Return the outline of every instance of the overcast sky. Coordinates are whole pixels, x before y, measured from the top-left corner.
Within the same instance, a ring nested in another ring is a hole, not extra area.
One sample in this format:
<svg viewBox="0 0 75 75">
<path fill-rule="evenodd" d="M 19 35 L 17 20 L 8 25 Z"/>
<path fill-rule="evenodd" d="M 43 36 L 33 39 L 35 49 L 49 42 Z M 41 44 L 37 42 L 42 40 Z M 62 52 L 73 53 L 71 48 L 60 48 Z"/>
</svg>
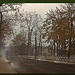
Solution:
<svg viewBox="0 0 75 75">
<path fill-rule="evenodd" d="M 50 10 L 51 9 L 55 10 L 56 6 L 58 7 L 59 5 L 59 3 L 26 3 L 22 5 L 21 10 L 24 9 L 24 11 L 35 11 L 43 16 L 47 13 L 46 12 Z"/>
</svg>

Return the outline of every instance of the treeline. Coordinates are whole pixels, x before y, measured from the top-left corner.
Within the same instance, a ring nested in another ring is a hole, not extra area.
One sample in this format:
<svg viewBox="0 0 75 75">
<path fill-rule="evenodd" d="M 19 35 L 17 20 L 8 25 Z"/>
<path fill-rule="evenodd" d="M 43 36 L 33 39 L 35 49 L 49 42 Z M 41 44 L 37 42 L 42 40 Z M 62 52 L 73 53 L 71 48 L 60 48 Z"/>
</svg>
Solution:
<svg viewBox="0 0 75 75">
<path fill-rule="evenodd" d="M 49 49 L 51 57 L 52 56 L 54 56 L 61 57 L 65 55 L 66 56 L 70 56 L 70 54 L 75 54 L 75 3 L 68 3 L 60 5 L 60 8 L 56 7 L 56 9 L 54 10 L 50 10 L 46 13 L 46 17 L 43 22 L 43 17 L 42 19 L 41 15 L 37 14 L 37 12 L 33 11 L 35 12 L 31 12 L 25 11 L 27 12 L 21 11 L 20 12 L 20 8 L 22 4 L 16 3 L 17 4 L 13 3 L 1 3 L 0 8 L 0 19 L 1 17 L 0 22 L 0 44 L 2 44 L 1 41 L 5 44 L 4 42 L 5 38 L 10 37 L 8 36 L 13 36 L 13 40 L 12 38 L 10 46 L 13 52 L 11 52 L 17 55 L 19 54 L 22 55 L 34 55 L 35 57 L 41 55 L 42 57 L 44 50 L 46 54 L 46 50 L 44 45 L 42 44 L 46 43 L 45 45 L 48 43 L 50 44 L 47 48 Z M 18 29 L 14 27 L 16 27 L 17 25 Z M 3 9 L 4 8 L 6 9 Z"/>
<path fill-rule="evenodd" d="M 44 20 L 43 28 L 45 31 L 43 34 L 43 38 L 47 37 L 47 38 L 46 42 L 50 42 L 50 40 L 53 40 L 52 47 L 53 45 L 53 56 L 63 56 L 63 55 L 70 56 L 70 54 L 75 54 L 75 3 L 67 3 L 65 4 L 60 6 L 60 8 L 56 7 L 56 10 L 52 11 L 54 10 L 50 10 L 47 14 L 47 17 L 45 21 Z M 56 52 L 56 55 L 55 54 Z"/>
<path fill-rule="evenodd" d="M 41 15 L 40 15 L 35 12 L 27 12 L 23 13 L 20 13 L 20 21 L 24 22 L 23 23 L 23 25 L 21 22 L 20 27 L 21 30 L 18 35 L 16 35 L 14 39 L 12 41 L 14 45 L 14 48 L 17 46 L 19 46 L 23 44 L 25 44 L 24 50 L 24 54 L 27 55 L 33 55 L 37 56 L 38 55 L 42 55 L 42 33 L 41 35 L 42 31 L 42 19 Z M 16 47 L 18 48 L 20 47 Z"/>
</svg>

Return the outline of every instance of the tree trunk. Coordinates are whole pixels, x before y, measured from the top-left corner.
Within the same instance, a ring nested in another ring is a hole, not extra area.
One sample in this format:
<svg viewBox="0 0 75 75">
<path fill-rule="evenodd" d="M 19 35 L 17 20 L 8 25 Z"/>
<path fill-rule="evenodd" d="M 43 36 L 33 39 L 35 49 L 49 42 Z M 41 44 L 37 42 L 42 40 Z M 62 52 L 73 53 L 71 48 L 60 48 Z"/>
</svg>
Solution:
<svg viewBox="0 0 75 75">
<path fill-rule="evenodd" d="M 61 44 L 61 56 L 62 58 L 62 54 L 63 46 L 63 41 Z"/>
<path fill-rule="evenodd" d="M 37 57 L 37 29 L 35 32 L 35 60 Z"/>
<path fill-rule="evenodd" d="M 28 50 L 27 54 L 30 55 L 30 26 L 28 26 Z"/>
<path fill-rule="evenodd" d="M 58 56 L 58 41 L 57 43 L 57 58 Z"/>
<path fill-rule="evenodd" d="M 60 44 L 61 45 L 59 41 L 59 58 L 61 54 Z"/>
<path fill-rule="evenodd" d="M 42 42 L 41 35 L 41 31 L 40 34 L 40 45 L 41 55 L 42 57 Z"/>
<path fill-rule="evenodd" d="M 54 58 L 55 56 L 55 40 L 54 42 Z"/>
<path fill-rule="evenodd" d="M 3 15 L 2 17 L 2 12 L 0 12 L 0 48 L 1 46 L 1 31 L 2 21 Z"/>
</svg>

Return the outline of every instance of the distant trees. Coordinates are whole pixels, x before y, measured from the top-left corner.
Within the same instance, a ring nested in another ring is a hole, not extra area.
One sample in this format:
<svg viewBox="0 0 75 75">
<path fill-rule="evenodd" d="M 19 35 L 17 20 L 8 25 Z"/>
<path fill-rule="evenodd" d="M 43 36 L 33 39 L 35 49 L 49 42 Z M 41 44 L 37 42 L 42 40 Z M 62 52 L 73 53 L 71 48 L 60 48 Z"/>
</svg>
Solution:
<svg viewBox="0 0 75 75">
<path fill-rule="evenodd" d="M 75 9 L 74 6 L 75 8 L 75 4 L 71 3 L 68 3 L 64 5 L 61 5 L 61 8 L 56 7 L 56 10 L 55 11 L 51 10 L 47 13 L 47 18 L 44 22 L 43 27 L 45 29 L 45 33 L 43 33 L 43 38 L 47 37 L 47 38 L 46 42 L 50 42 L 50 40 L 51 38 L 54 42 L 53 47 L 54 45 L 53 49 L 54 47 L 54 57 L 56 52 L 57 52 L 57 56 L 62 56 L 63 49 L 67 54 L 68 54 L 70 50 L 69 51 L 72 42 L 72 40 L 74 44 L 75 32 L 74 26 L 75 18 L 75 13 L 74 15 L 75 11 L 74 13 Z M 57 50 L 56 48 L 57 46 Z"/>
<path fill-rule="evenodd" d="M 36 47 L 35 47 L 36 49 L 35 50 L 37 51 L 37 29 L 39 31 L 38 27 L 40 27 L 39 23 L 40 24 L 41 21 L 41 16 L 34 11 L 34 12 L 25 12 L 25 13 L 22 12 L 22 13 L 20 12 L 23 24 L 21 24 L 21 28 L 22 28 L 27 31 L 25 31 L 24 34 L 25 32 L 28 32 L 26 33 L 27 39 L 28 42 L 27 42 L 27 45 L 28 45 L 28 50 L 27 50 L 27 53 L 28 55 L 31 55 L 33 51 L 31 46 L 32 46 L 32 44 L 34 44 L 34 42 L 36 41 L 36 44 L 35 45 Z M 35 41 L 32 42 L 33 39 L 35 39 Z M 38 36 L 40 36 L 38 35 Z M 34 37 L 36 37 L 34 38 Z M 33 36 L 32 36 L 33 35 Z"/>
<path fill-rule="evenodd" d="M 42 55 L 43 46 L 42 39 L 42 34 L 44 39 L 45 37 L 46 41 L 44 41 L 50 43 L 51 51 L 51 55 L 60 57 L 64 55 L 70 55 L 70 53 L 74 53 L 75 46 L 74 48 L 75 42 L 75 27 L 74 29 L 75 23 L 75 3 L 68 3 L 61 5 L 60 4 L 60 8 L 56 7 L 56 10 L 50 10 L 50 11 L 46 13 L 47 17 L 44 22 L 41 21 L 43 21 L 41 16 L 37 13 L 34 11 L 35 12 L 30 12 L 26 11 L 26 12 L 21 11 L 18 9 L 20 5 L 19 3 L 1 3 L 0 6 L 0 38 L 6 37 L 6 35 L 11 34 L 9 35 L 13 35 L 13 39 L 12 42 L 14 45 L 14 51 L 16 47 L 16 51 L 21 50 L 22 53 L 23 51 L 27 55 L 33 55 L 34 53 L 35 57 L 35 58 L 39 55 L 43 56 Z M 25 49 L 22 51 L 21 48 L 23 49 L 25 47 L 27 48 Z M 17 26 L 18 28 L 18 29 L 16 28 Z M 43 23 L 43 27 L 42 25 Z M 1 45 L 1 41 L 0 43 Z"/>
<path fill-rule="evenodd" d="M 34 55 L 38 54 L 37 51 L 38 53 L 38 48 L 41 52 L 41 49 L 39 49 L 42 48 L 42 42 L 41 38 L 42 40 L 41 35 L 42 31 L 42 27 L 41 24 L 42 26 L 41 22 L 42 24 L 42 19 L 40 15 L 35 12 L 26 12 L 24 13 L 19 11 L 19 14 L 17 14 L 18 21 L 16 19 L 17 23 L 19 21 L 20 22 L 22 23 L 19 23 L 20 28 L 19 26 L 20 31 L 19 29 L 20 32 L 17 34 L 14 33 L 14 30 L 13 33 L 14 34 L 15 34 L 14 37 L 16 37 L 12 40 L 15 45 L 17 46 L 18 45 L 19 47 L 19 43 L 21 46 L 22 43 L 26 44 L 27 48 L 25 50 L 26 53 L 24 54 L 29 55 L 36 54 Z M 25 37 L 22 36 L 26 35 L 25 36 Z M 38 47 L 39 46 L 40 46 L 40 48 Z M 39 44 L 38 43 L 39 40 Z M 34 52 L 35 49 L 35 53 Z M 24 41 L 25 40 L 27 41 Z"/>
<path fill-rule="evenodd" d="M 27 26 L 28 30 L 28 51 L 27 51 L 30 56 L 31 47 L 32 43 L 31 44 L 32 33 L 35 26 L 34 22 L 35 20 L 35 16 L 34 18 L 35 14 L 34 12 L 30 13 L 32 12 L 28 12 L 27 12 L 25 17 L 24 15 L 25 19 L 25 22 Z"/>
<path fill-rule="evenodd" d="M 27 13 L 25 19 L 28 29 L 28 54 L 30 55 L 32 51 L 31 49 L 32 43 L 33 42 L 31 42 L 33 38 L 32 39 L 32 34 L 34 34 L 35 40 L 35 54 L 37 54 L 37 43 L 38 39 L 37 41 L 38 37 L 37 39 L 38 33 L 37 35 L 38 29 L 38 27 L 41 21 L 41 16 L 35 12 L 29 12 L 27 16 Z"/>
<path fill-rule="evenodd" d="M 41 41 L 42 37 L 41 39 L 42 28 L 41 24 L 42 22 L 42 18 L 39 14 L 35 14 L 35 18 L 34 23 L 35 26 L 34 30 L 33 34 L 34 32 L 35 42 L 35 58 L 36 60 L 36 56 L 40 55 L 41 54 L 42 56 L 42 39 Z"/>
<path fill-rule="evenodd" d="M 18 54 L 16 55 L 20 54 L 25 54 L 26 50 L 25 47 L 26 49 L 26 35 L 23 34 L 25 33 L 20 33 L 16 35 L 12 41 L 12 45 L 13 49 L 12 51 L 14 54 L 14 55 Z M 22 52 L 23 52 L 24 53 L 22 53 Z"/>
</svg>

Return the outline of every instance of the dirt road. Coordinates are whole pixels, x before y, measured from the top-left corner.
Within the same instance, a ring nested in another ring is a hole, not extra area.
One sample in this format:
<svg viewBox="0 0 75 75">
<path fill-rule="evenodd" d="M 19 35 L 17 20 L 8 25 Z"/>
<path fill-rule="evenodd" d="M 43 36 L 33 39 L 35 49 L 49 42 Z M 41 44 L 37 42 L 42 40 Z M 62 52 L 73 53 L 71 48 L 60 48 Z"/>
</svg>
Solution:
<svg viewBox="0 0 75 75">
<path fill-rule="evenodd" d="M 18 73 L 13 69 L 15 68 L 12 68 L 11 64 L 7 63 L 6 61 L 1 58 L 0 59 L 0 73 Z"/>
</svg>

